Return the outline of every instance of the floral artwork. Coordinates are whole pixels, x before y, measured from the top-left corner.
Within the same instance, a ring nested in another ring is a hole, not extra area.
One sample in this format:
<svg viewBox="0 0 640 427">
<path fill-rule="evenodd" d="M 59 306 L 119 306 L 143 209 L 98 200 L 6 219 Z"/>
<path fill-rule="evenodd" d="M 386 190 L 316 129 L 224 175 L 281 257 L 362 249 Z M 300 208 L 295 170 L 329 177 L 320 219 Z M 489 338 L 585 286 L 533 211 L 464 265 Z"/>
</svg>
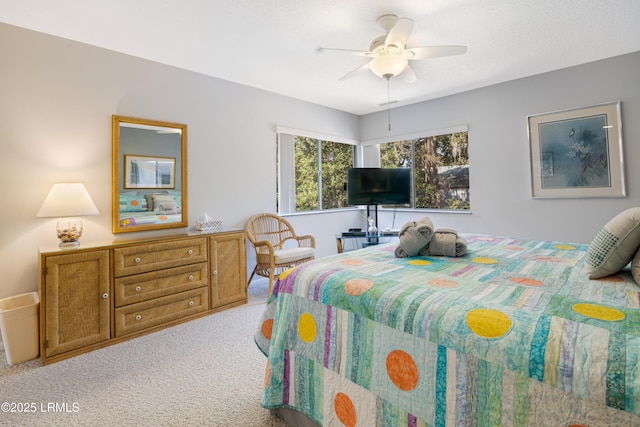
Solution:
<svg viewBox="0 0 640 427">
<path fill-rule="evenodd" d="M 619 197 L 625 195 L 622 165 L 622 149 L 621 126 L 619 120 L 620 103 L 616 102 L 586 108 L 549 113 L 529 117 L 529 133 L 531 153 L 532 179 L 533 197 Z"/>
<path fill-rule="evenodd" d="M 606 127 L 606 115 L 540 124 L 540 136 L 541 154 L 543 161 L 542 188 L 583 187 L 609 187 L 610 185 L 607 132 Z M 549 160 L 553 161 L 550 165 Z"/>
</svg>

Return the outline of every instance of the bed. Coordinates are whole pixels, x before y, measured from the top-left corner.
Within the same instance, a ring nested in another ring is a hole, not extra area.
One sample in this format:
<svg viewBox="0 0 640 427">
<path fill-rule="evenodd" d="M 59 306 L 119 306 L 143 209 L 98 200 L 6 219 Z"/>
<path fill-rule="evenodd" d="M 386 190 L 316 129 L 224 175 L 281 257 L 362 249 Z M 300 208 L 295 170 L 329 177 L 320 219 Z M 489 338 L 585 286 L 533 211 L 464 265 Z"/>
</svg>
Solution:
<svg viewBox="0 0 640 427">
<path fill-rule="evenodd" d="M 422 256 L 399 258 L 393 255 L 397 245 L 392 243 L 317 259 L 282 274 L 269 299 L 254 340 L 267 359 L 262 405 L 266 408 L 292 410 L 303 418 L 328 426 L 583 426 L 640 426 L 640 289 L 628 269 L 597 280 L 589 280 L 584 260 L 588 245 L 477 235 L 464 235 L 469 249 L 462 257 Z"/>
<path fill-rule="evenodd" d="M 125 192 L 121 192 L 119 198 L 119 221 L 120 227 L 138 226 L 143 225 L 172 223 L 182 221 L 181 194 L 179 191 L 163 191 L 159 192 L 139 191 L 129 191 Z"/>
</svg>

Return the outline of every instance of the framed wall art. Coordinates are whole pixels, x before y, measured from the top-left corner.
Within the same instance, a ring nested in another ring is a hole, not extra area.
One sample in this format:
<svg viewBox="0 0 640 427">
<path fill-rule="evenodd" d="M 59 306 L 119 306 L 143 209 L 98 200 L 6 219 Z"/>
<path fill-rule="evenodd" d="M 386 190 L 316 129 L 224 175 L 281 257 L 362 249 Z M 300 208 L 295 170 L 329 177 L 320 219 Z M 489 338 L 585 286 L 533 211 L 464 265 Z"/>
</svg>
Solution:
<svg viewBox="0 0 640 427">
<path fill-rule="evenodd" d="M 528 116 L 528 128 L 531 162 L 532 192 L 533 198 L 625 197 L 625 191 L 620 102 L 613 102 L 587 107 Z"/>
<path fill-rule="evenodd" d="M 171 189 L 175 188 L 175 165 L 176 159 L 168 157 L 155 157 L 131 155 L 124 155 L 125 159 L 124 163 L 125 167 L 124 188 L 129 189 Z"/>
</svg>

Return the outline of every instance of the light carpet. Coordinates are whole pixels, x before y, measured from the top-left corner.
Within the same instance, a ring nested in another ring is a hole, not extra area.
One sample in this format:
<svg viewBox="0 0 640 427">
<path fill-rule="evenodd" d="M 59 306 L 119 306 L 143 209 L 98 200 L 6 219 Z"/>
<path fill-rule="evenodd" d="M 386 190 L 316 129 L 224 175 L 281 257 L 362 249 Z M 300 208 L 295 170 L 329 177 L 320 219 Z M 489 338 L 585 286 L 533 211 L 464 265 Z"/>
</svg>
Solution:
<svg viewBox="0 0 640 427">
<path fill-rule="evenodd" d="M 0 357 L 0 425 L 105 426 L 285 426 L 284 421 L 260 406 L 266 359 L 254 343 L 253 336 L 265 304 L 268 281 L 260 279 L 253 281 L 249 289 L 249 303 L 125 342 L 45 366 L 38 359 L 8 367 L 3 348 Z M 5 412 L 6 406 L 7 402 L 22 413 Z"/>
</svg>

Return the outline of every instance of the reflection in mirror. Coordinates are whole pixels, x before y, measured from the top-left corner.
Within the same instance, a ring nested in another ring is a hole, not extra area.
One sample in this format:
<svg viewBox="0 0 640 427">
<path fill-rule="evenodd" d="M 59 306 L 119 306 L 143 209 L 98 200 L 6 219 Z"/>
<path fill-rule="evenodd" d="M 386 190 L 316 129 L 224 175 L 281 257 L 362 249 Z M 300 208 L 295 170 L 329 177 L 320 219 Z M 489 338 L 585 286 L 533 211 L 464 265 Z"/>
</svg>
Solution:
<svg viewBox="0 0 640 427">
<path fill-rule="evenodd" d="M 186 125 L 114 115 L 112 121 L 113 142 L 112 153 L 112 180 L 113 194 L 112 199 L 113 211 L 112 215 L 113 233 L 120 233 L 181 227 L 188 226 L 187 206 Z"/>
</svg>

